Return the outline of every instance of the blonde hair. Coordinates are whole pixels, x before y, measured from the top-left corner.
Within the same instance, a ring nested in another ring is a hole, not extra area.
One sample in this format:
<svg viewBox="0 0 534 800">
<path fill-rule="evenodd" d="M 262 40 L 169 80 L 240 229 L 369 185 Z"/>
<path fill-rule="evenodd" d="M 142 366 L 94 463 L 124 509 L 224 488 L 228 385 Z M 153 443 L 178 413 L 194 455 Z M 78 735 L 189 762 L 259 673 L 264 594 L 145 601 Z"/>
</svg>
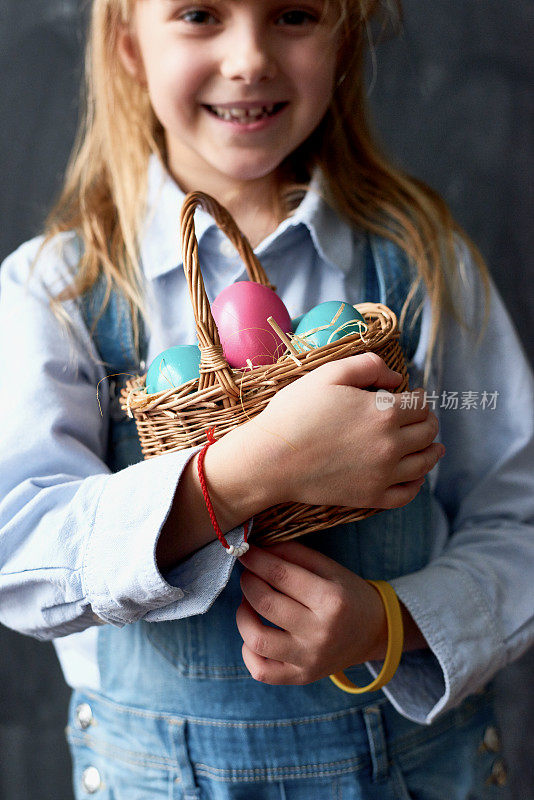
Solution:
<svg viewBox="0 0 534 800">
<path fill-rule="evenodd" d="M 337 82 L 329 109 L 319 126 L 279 170 L 284 180 L 277 207 L 280 220 L 290 212 L 296 189 L 306 183 L 317 166 L 322 170 L 329 199 L 337 211 L 361 229 L 386 237 L 403 249 L 416 268 L 417 276 L 406 300 L 400 322 L 404 324 L 406 311 L 420 284 L 424 283 L 434 311 L 425 371 L 426 381 L 444 312 L 457 316 L 451 298 L 459 277 L 457 239 L 458 235 L 466 242 L 482 278 L 487 309 L 489 286 L 488 273 L 480 253 L 454 220 L 445 202 L 427 185 L 395 168 L 380 151 L 370 129 L 364 73 L 364 60 L 371 22 L 400 21 L 400 0 L 326 0 L 336 13 L 341 36 Z M 76 230 L 83 241 L 83 252 L 74 284 L 57 298 L 58 302 L 83 294 L 103 274 L 107 284 L 106 304 L 112 287 L 118 288 L 130 302 L 136 337 L 138 312 L 144 311 L 143 283 L 138 246 L 138 233 L 145 211 L 148 156 L 153 152 L 165 163 L 166 155 L 164 132 L 153 111 L 146 90 L 125 70 L 116 52 L 120 26 L 129 22 L 136 0 L 93 0 L 86 58 L 85 112 L 67 171 L 63 192 L 48 218 L 45 230 L 45 242 L 61 231 Z"/>
</svg>

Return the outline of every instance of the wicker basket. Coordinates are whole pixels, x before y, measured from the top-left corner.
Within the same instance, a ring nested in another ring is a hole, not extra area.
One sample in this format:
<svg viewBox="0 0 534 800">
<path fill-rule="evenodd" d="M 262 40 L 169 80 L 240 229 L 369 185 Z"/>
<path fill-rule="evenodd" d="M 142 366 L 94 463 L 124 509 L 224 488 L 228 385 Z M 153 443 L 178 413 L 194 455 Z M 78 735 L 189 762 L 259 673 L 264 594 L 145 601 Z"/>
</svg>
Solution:
<svg viewBox="0 0 534 800">
<path fill-rule="evenodd" d="M 200 378 L 173 389 L 150 395 L 145 391 L 145 375 L 130 379 L 122 393 L 121 402 L 124 411 L 135 418 L 144 459 L 206 443 L 208 429 L 215 427 L 215 437 L 219 438 L 261 412 L 276 392 L 306 373 L 327 362 L 369 351 L 379 354 L 388 365 L 403 375 L 403 380 L 396 392 L 404 391 L 408 386 L 407 370 L 399 343 L 399 333 L 395 314 L 383 304 L 360 303 L 354 307 L 363 315 L 368 327 L 363 338 L 356 332 L 337 341 L 304 353 L 287 352 L 274 364 L 242 370 L 231 369 L 225 359 L 204 286 L 198 259 L 198 247 L 194 227 L 194 211 L 200 206 L 212 216 L 218 226 L 228 237 L 244 261 L 250 280 L 270 286 L 265 273 L 246 238 L 242 235 L 229 213 L 213 198 L 200 192 L 187 194 L 182 208 L 181 231 L 184 269 L 191 296 L 201 357 Z M 365 518 L 375 513 L 378 509 L 361 509 L 288 503 L 267 509 L 255 517 L 251 539 L 265 543 L 290 539 L 306 533 Z"/>
</svg>

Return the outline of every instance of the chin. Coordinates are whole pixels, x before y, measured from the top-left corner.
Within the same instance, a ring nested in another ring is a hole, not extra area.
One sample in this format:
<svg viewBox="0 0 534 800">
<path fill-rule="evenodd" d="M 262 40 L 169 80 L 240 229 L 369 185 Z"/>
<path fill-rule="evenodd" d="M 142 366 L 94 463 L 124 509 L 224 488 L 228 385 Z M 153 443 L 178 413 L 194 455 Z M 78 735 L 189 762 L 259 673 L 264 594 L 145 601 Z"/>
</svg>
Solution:
<svg viewBox="0 0 534 800">
<path fill-rule="evenodd" d="M 218 165 L 219 170 L 221 171 L 229 178 L 236 181 L 252 181 L 262 179 L 274 172 L 279 167 L 283 160 L 283 158 L 274 161 L 271 159 L 268 163 L 264 162 L 242 162 L 230 163 L 227 161 L 224 165 L 224 170 L 220 170 L 220 165 Z"/>
</svg>

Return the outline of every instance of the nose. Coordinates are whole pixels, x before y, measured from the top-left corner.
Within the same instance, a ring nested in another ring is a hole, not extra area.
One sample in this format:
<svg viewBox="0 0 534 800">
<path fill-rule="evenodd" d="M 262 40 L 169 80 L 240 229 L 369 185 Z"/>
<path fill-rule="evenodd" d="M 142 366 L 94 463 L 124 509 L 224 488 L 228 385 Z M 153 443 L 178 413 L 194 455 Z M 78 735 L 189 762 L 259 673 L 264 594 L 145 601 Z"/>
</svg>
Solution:
<svg viewBox="0 0 534 800">
<path fill-rule="evenodd" d="M 277 70 L 275 59 L 269 50 L 267 39 L 257 29 L 240 27 L 234 31 L 234 35 L 227 38 L 225 49 L 220 68 L 222 76 L 230 80 L 241 81 L 246 84 L 255 84 L 269 80 L 275 77 Z"/>
</svg>

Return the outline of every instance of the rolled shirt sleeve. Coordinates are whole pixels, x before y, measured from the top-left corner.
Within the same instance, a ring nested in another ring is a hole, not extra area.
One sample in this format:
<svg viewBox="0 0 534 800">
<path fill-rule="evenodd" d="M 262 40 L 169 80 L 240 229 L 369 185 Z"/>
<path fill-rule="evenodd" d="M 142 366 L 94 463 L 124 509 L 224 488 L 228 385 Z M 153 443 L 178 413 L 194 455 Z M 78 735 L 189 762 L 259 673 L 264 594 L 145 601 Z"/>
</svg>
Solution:
<svg viewBox="0 0 534 800">
<path fill-rule="evenodd" d="M 30 277 L 30 267 L 42 240 L 29 241 L 4 262 L 0 277 L 0 382 L 4 408 L 0 455 L 0 620 L 8 626 L 41 639 L 67 635 L 104 622 L 120 626 L 144 618 L 154 620 L 173 618 L 206 611 L 227 583 L 235 558 L 228 555 L 217 541 L 195 553 L 169 581 L 159 572 L 154 555 L 159 534 L 171 507 L 182 470 L 198 448 L 167 455 L 128 467 L 112 475 L 104 462 L 107 443 L 108 392 L 99 391 L 102 414 L 97 403 L 97 387 L 106 376 L 74 302 L 64 304 L 69 318 L 64 324 L 56 319 L 49 306 L 49 298 L 63 287 L 75 267 L 76 250 L 70 233 L 51 242 L 39 258 L 38 273 Z M 242 527 L 228 534 L 229 541 L 236 544 L 243 535 Z M 210 582 L 198 580 L 203 570 L 211 576 Z"/>
<path fill-rule="evenodd" d="M 440 438 L 448 450 L 431 477 L 435 492 L 433 515 L 436 555 L 424 569 L 390 582 L 427 639 L 430 650 L 404 654 L 398 671 L 384 691 L 399 712 L 420 723 L 431 723 L 437 715 L 457 705 L 464 697 L 480 689 L 504 666 L 522 654 L 532 642 L 534 634 L 532 576 L 534 572 L 534 384 L 531 370 L 509 316 L 492 283 L 488 324 L 478 348 L 472 335 L 462 331 L 451 318 L 445 325 L 443 368 L 440 375 L 434 375 L 434 389 L 429 388 L 429 398 L 434 396 L 440 424 Z M 481 315 L 476 298 L 481 296 L 480 280 L 464 252 L 464 280 L 462 298 L 457 300 L 458 310 L 470 324 L 481 327 Z M 423 329 L 428 335 L 430 308 L 427 302 Z M 427 345 L 424 341 L 417 356 L 420 369 Z M 455 391 L 458 397 L 458 409 L 450 398 Z M 376 675 L 380 664 L 370 664 L 371 671 Z"/>
</svg>

